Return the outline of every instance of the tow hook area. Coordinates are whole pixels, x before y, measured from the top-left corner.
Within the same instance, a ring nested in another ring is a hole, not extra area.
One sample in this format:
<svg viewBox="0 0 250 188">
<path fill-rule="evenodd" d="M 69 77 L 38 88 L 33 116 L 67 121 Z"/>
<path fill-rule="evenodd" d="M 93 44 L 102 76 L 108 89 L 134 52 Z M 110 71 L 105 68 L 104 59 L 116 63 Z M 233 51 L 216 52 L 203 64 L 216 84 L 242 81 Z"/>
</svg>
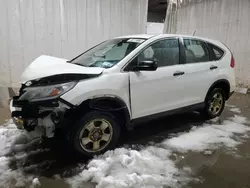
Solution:
<svg viewBox="0 0 250 188">
<path fill-rule="evenodd" d="M 35 130 L 37 126 L 44 129 L 44 134 L 47 138 L 51 138 L 54 137 L 56 126 L 62 119 L 64 114 L 64 112 L 62 111 L 58 111 L 58 109 L 55 113 L 55 111 L 50 112 L 46 117 L 30 118 L 24 118 L 24 119 L 20 117 L 13 117 L 13 121 L 17 127 L 19 129 L 23 129 L 29 132 L 33 131 Z"/>
<path fill-rule="evenodd" d="M 35 128 L 38 124 L 38 120 L 34 118 L 24 119 L 20 117 L 13 117 L 12 119 L 17 128 L 22 130 L 23 129 L 24 129 L 29 132 L 34 130 Z"/>
<path fill-rule="evenodd" d="M 41 121 L 43 121 L 42 125 L 43 124 L 45 128 L 45 133 L 47 138 L 51 138 L 54 137 L 55 131 L 55 125 L 53 121 L 52 120 L 51 114 L 50 114 Z"/>
<path fill-rule="evenodd" d="M 29 131 L 33 131 L 38 124 L 38 120 L 34 118 L 29 119 L 25 120 L 24 119 L 24 123 L 23 126 L 25 130 Z"/>
<path fill-rule="evenodd" d="M 14 123 L 18 129 L 24 129 L 24 120 L 22 118 L 14 117 L 12 119 Z"/>
<path fill-rule="evenodd" d="M 57 107 L 47 107 L 36 105 L 29 105 L 24 106 L 18 111 L 13 111 L 12 113 L 12 117 L 13 121 L 17 127 L 17 128 L 26 130 L 26 131 L 30 132 L 34 131 L 38 128 L 39 130 L 43 130 L 43 136 L 50 138 L 54 137 L 56 128 L 62 128 L 60 127 L 64 119 L 64 116 L 67 109 L 69 109 L 68 107 L 60 103 Z"/>
</svg>

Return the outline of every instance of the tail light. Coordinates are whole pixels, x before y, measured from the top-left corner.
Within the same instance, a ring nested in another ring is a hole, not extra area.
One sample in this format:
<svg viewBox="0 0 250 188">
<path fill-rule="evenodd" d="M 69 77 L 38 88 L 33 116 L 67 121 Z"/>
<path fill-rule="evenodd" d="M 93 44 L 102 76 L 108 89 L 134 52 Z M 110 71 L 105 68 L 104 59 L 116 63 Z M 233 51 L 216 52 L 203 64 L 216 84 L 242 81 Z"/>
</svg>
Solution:
<svg viewBox="0 0 250 188">
<path fill-rule="evenodd" d="M 230 66 L 231 68 L 235 68 L 235 61 L 232 51 L 223 43 L 230 52 L 231 54 L 231 59 Z"/>
<path fill-rule="evenodd" d="M 231 53 L 232 54 L 231 58 L 231 62 L 230 65 L 233 69 L 235 66 L 235 60 L 233 54 Z"/>
</svg>

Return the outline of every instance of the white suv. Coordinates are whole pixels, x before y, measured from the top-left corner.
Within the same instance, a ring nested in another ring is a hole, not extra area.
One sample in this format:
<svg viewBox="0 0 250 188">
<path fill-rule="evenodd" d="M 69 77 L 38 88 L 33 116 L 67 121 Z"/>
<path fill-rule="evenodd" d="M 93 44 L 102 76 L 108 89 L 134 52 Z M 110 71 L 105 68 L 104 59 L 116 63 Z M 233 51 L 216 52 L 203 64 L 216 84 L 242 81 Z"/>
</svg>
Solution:
<svg viewBox="0 0 250 188">
<path fill-rule="evenodd" d="M 82 154 L 90 156 L 101 153 L 116 146 L 119 138 L 123 131 L 131 129 L 139 122 L 182 110 L 198 110 L 208 118 L 213 118 L 221 114 L 225 104 L 235 89 L 235 62 L 232 54 L 226 46 L 218 41 L 191 36 L 173 35 L 164 34 L 160 35 L 137 35 L 120 37 L 105 41 L 78 56 L 70 61 L 63 59 L 47 56 L 39 56 L 25 71 L 21 77 L 22 86 L 19 95 L 14 97 L 11 103 L 12 116 L 17 126 L 31 132 L 36 129 L 42 129 L 45 137 L 52 138 L 59 132 L 63 132 L 73 148 Z"/>
</svg>

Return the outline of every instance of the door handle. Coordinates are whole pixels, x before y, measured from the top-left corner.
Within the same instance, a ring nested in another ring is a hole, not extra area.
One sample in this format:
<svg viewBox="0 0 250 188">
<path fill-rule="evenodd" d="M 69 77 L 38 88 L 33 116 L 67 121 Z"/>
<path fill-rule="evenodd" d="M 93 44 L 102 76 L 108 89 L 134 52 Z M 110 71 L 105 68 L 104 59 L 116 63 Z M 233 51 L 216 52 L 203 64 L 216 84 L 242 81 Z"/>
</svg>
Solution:
<svg viewBox="0 0 250 188">
<path fill-rule="evenodd" d="M 213 70 L 219 68 L 216 66 L 212 65 L 210 68 L 210 70 Z"/>
<path fill-rule="evenodd" d="M 178 71 L 174 73 L 173 76 L 180 76 L 186 74 L 184 72 Z"/>
</svg>

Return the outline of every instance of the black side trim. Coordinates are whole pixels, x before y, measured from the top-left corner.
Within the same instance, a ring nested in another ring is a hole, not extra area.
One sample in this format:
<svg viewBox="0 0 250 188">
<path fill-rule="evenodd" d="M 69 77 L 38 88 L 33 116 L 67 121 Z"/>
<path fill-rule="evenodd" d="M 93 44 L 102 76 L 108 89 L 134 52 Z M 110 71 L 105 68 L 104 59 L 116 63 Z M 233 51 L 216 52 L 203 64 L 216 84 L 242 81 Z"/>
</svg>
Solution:
<svg viewBox="0 0 250 188">
<path fill-rule="evenodd" d="M 106 97 L 102 97 L 96 98 L 91 100 L 89 106 L 90 104 L 90 108 L 97 109 L 98 111 L 97 106 L 101 103 L 98 103 L 106 100 L 109 100 L 114 101 L 118 103 L 120 107 L 118 108 L 101 109 L 98 110 L 111 111 L 115 111 L 119 110 L 128 109 L 128 108 L 124 101 L 121 99 L 117 97 L 111 97 L 113 96 L 109 97 L 108 96 Z"/>
<path fill-rule="evenodd" d="M 180 57 L 179 61 L 180 59 L 180 64 L 185 64 L 186 60 L 185 50 L 183 38 L 180 37 L 179 40 L 179 45 L 180 56 L 179 59 Z"/>
<path fill-rule="evenodd" d="M 132 128 L 141 123 L 145 122 L 162 117 L 172 115 L 177 113 L 181 113 L 186 112 L 193 111 L 197 110 L 202 109 L 205 107 L 205 103 L 203 102 L 201 103 L 200 103 L 185 107 L 172 110 L 163 112 L 160 113 L 147 116 L 134 119 L 133 119 L 131 124 L 129 125 L 133 127 Z"/>
</svg>

